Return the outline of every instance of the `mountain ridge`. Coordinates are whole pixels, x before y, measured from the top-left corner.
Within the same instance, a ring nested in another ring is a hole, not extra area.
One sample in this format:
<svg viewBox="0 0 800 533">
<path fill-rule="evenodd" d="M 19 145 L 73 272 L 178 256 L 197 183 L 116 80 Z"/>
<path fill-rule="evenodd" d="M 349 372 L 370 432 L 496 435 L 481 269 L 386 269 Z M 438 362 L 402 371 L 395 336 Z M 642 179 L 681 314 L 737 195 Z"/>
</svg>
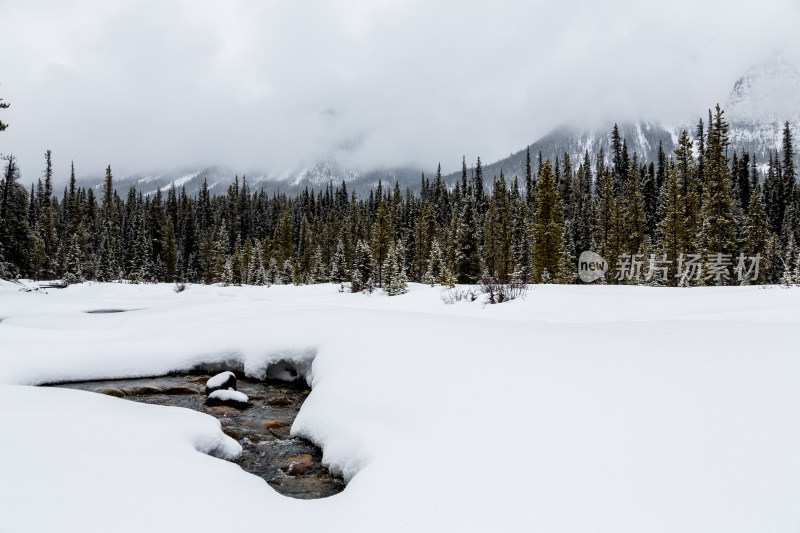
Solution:
<svg viewBox="0 0 800 533">
<path fill-rule="evenodd" d="M 350 190 L 361 196 L 381 182 L 393 186 L 397 181 L 402 189 L 419 190 L 421 176 L 423 172 L 430 178 L 434 172 L 413 167 L 379 168 L 363 171 L 342 167 L 335 159 L 302 166 L 288 173 L 276 174 L 258 170 L 239 174 L 232 169 L 215 166 L 200 168 L 185 167 L 159 174 L 135 174 L 119 177 L 116 181 L 118 192 L 134 185 L 145 194 L 154 194 L 158 188 L 165 192 L 174 184 L 177 189 L 184 188 L 190 196 L 198 194 L 205 179 L 212 193 L 224 193 L 237 175 L 247 179 L 248 187 L 269 193 L 297 194 L 305 189 L 323 190 L 330 182 L 337 186 L 344 180 Z M 796 151 L 800 152 L 800 71 L 796 66 L 779 56 L 770 62 L 751 69 L 736 81 L 722 109 L 730 125 L 729 135 L 732 151 L 748 151 L 763 170 L 771 152 L 781 149 L 784 122 L 788 121 L 793 131 Z M 536 160 L 540 151 L 545 159 L 563 158 L 566 152 L 575 168 L 587 152 L 594 166 L 596 154 L 603 150 L 606 164 L 610 164 L 612 121 L 604 127 L 596 128 L 559 127 L 527 146 L 498 161 L 483 163 L 484 181 L 488 184 L 502 172 L 510 181 L 516 176 L 522 179 L 525 174 L 526 150 L 530 147 L 532 159 Z M 656 161 L 659 142 L 668 156 L 672 153 L 682 130 L 686 129 L 693 137 L 699 119 L 706 121 L 706 117 L 700 116 L 694 123 L 672 124 L 656 121 L 619 122 L 618 126 L 621 137 L 626 141 L 631 158 L 636 153 L 640 160 Z M 461 176 L 461 170 L 443 175 L 444 182 L 452 187 Z M 100 189 L 103 179 L 95 177 L 81 180 L 81 185 Z M 469 161 L 467 166 L 474 172 L 475 161 Z"/>
</svg>

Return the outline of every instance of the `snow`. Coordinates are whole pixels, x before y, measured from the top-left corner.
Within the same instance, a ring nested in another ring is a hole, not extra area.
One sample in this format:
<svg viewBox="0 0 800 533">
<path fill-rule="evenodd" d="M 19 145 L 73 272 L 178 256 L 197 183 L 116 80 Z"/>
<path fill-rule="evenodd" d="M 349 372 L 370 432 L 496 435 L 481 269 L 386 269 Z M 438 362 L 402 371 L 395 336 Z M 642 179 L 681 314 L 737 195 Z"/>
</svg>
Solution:
<svg viewBox="0 0 800 533">
<path fill-rule="evenodd" d="M 792 532 L 800 530 L 800 365 L 797 351 L 800 289 L 746 287 L 679 289 L 595 286 L 536 286 L 524 298 L 492 307 L 479 301 L 443 305 L 439 289 L 411 283 L 408 295 L 394 296 L 338 293 L 338 285 L 251 287 L 192 286 L 177 294 L 171 285 L 84 284 L 61 290 L 21 292 L 18 285 L 0 281 L 0 531 L 6 532 L 114 531 L 413 531 Z M 212 417 L 184 409 L 146 405 L 76 390 L 23 386 L 67 380 L 158 375 L 205 363 L 259 377 L 278 362 L 295 362 L 313 388 L 291 429 L 323 446 L 324 461 L 350 481 L 343 493 L 323 500 L 299 501 L 278 495 L 262 480 L 217 457 L 235 457 L 240 449 Z M 132 309 L 118 314 L 87 314 L 86 309 Z"/>
<path fill-rule="evenodd" d="M 178 188 L 190 182 L 194 178 L 200 174 L 199 170 L 198 172 L 187 174 L 175 179 L 171 183 L 160 188 L 162 192 L 167 192 L 172 186 Z"/>
<path fill-rule="evenodd" d="M 215 399 L 223 401 L 232 401 L 242 403 L 248 403 L 249 399 L 247 395 L 241 392 L 236 391 L 232 389 L 225 390 L 216 390 L 209 394 L 208 399 Z"/>
<path fill-rule="evenodd" d="M 226 371 L 218 374 L 208 379 L 206 386 L 208 388 L 216 388 L 221 386 L 231 377 L 235 378 L 235 374 L 230 371 Z"/>
</svg>

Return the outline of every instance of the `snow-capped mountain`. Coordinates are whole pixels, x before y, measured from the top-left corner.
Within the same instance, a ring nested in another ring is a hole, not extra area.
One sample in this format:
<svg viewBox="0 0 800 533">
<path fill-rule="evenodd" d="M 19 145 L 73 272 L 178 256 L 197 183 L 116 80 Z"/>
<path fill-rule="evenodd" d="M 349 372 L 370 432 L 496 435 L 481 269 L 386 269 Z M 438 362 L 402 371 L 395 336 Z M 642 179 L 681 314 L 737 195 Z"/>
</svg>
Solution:
<svg viewBox="0 0 800 533">
<path fill-rule="evenodd" d="M 780 57 L 769 64 L 751 70 L 737 81 L 726 105 L 726 114 L 730 123 L 730 137 L 732 145 L 740 151 L 746 150 L 755 155 L 760 164 L 766 164 L 770 152 L 781 148 L 785 121 L 789 121 L 794 135 L 795 148 L 800 147 L 798 135 L 800 131 L 800 70 L 793 64 Z"/>
<path fill-rule="evenodd" d="M 533 171 L 536 172 L 538 154 L 541 150 L 543 159 L 554 160 L 556 156 L 563 161 L 564 153 L 569 154 L 572 164 L 576 167 L 583 159 L 587 151 L 594 166 L 596 156 L 602 148 L 605 155 L 606 162 L 610 164 L 612 122 L 607 128 L 594 130 L 579 129 L 568 127 L 561 127 L 533 143 L 530 147 Z M 638 122 L 618 124 L 620 135 L 626 141 L 630 155 L 636 153 L 639 159 L 653 160 L 657 157 L 659 142 L 663 143 L 664 151 L 669 151 L 677 141 L 674 129 L 654 122 Z M 526 150 L 523 149 L 502 160 L 491 163 L 482 162 L 485 183 L 489 183 L 503 171 L 508 182 L 515 176 L 519 177 L 523 186 L 522 179 L 525 174 L 526 158 Z M 448 182 L 460 176 L 460 172 L 447 176 Z"/>
<path fill-rule="evenodd" d="M 730 125 L 731 154 L 745 150 L 751 153 L 763 170 L 771 151 L 780 150 L 784 123 L 788 120 L 792 126 L 796 150 L 800 153 L 800 69 L 785 59 L 779 58 L 749 71 L 737 81 L 722 108 Z M 403 189 L 418 190 L 422 168 L 384 168 L 362 171 L 344 167 L 331 159 L 299 167 L 291 172 L 277 173 L 262 170 L 246 171 L 217 167 L 180 169 L 160 174 L 123 176 L 115 181 L 121 194 L 132 185 L 145 194 L 153 194 L 158 188 L 165 192 L 174 184 L 179 189 L 183 186 L 189 195 L 197 194 L 205 179 L 212 193 L 224 193 L 238 174 L 240 181 L 245 175 L 250 189 L 295 194 L 307 187 L 318 191 L 331 182 L 338 186 L 344 180 L 358 194 L 365 194 L 380 181 L 391 186 L 397 181 Z M 566 126 L 556 129 L 530 145 L 534 168 L 539 153 L 552 160 L 557 156 L 562 159 L 566 152 L 576 168 L 587 151 L 593 164 L 597 153 L 602 149 L 610 165 L 612 121 L 604 127 L 593 129 L 582 129 Z M 700 118 L 707 124 L 707 113 L 700 111 L 696 120 L 682 124 L 650 122 L 619 123 L 619 132 L 626 142 L 631 156 L 635 153 L 640 160 L 655 161 L 660 142 L 668 155 L 672 152 L 683 128 L 693 135 Z M 500 161 L 492 162 L 483 161 L 485 183 L 489 183 L 503 171 L 509 180 L 525 175 L 525 147 Z M 102 178 L 85 179 L 83 185 L 101 188 Z M 452 186 L 461 174 L 457 171 L 445 177 L 445 182 Z M 435 166 L 424 171 L 431 177 Z M 467 161 L 468 166 L 473 166 L 476 161 Z"/>
<path fill-rule="evenodd" d="M 338 186 L 343 181 L 347 182 L 349 190 L 365 194 L 372 188 L 376 187 L 379 181 L 392 185 L 397 181 L 402 184 L 419 184 L 420 170 L 409 168 L 376 169 L 368 171 L 360 171 L 343 168 L 334 162 L 320 162 L 313 165 L 302 167 L 292 172 L 279 174 L 269 173 L 259 170 L 243 172 L 223 167 L 210 167 L 197 169 L 187 168 L 156 174 L 132 174 L 115 178 L 115 187 L 122 196 L 129 187 L 134 187 L 145 195 L 153 195 L 160 189 L 164 195 L 174 185 L 179 193 L 182 187 L 190 197 L 197 194 L 205 181 L 212 194 L 224 194 L 238 175 L 240 186 L 245 179 L 250 190 L 265 190 L 268 194 L 281 193 L 292 195 L 300 192 L 306 187 L 310 190 L 320 191 L 330 183 Z M 82 180 L 82 185 L 93 187 L 98 190 L 102 188 L 102 180 L 96 177 Z"/>
<path fill-rule="evenodd" d="M 729 125 L 730 153 L 748 151 L 763 169 L 771 153 L 781 149 L 785 121 L 790 121 L 796 151 L 800 152 L 800 68 L 781 57 L 750 70 L 737 81 L 722 108 Z M 605 152 L 606 163 L 610 164 L 612 121 L 603 128 L 590 130 L 571 127 L 559 128 L 530 145 L 535 170 L 538 153 L 552 160 L 557 156 L 562 160 L 565 152 L 569 154 L 573 165 L 577 166 L 587 151 L 593 165 L 600 148 Z M 626 142 L 631 156 L 636 153 L 640 160 L 655 161 L 659 145 L 662 141 L 666 154 L 671 154 L 683 129 L 693 136 L 700 118 L 707 125 L 707 113 L 703 113 L 693 122 L 678 124 L 650 122 L 619 123 L 619 132 Z M 484 162 L 484 180 L 489 182 L 503 170 L 506 177 L 524 176 L 526 155 L 523 149 L 506 158 L 488 165 Z M 459 173 L 448 175 L 448 180 L 456 179 Z"/>
</svg>

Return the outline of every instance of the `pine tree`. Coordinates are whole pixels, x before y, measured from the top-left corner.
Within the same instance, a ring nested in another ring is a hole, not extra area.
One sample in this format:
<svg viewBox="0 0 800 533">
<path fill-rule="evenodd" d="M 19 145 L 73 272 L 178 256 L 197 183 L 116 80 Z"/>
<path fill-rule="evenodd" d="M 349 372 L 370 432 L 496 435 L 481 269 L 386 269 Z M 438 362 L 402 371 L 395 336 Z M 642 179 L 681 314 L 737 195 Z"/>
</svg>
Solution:
<svg viewBox="0 0 800 533">
<path fill-rule="evenodd" d="M 18 274 L 27 272 L 30 247 L 31 230 L 28 219 L 28 194 L 25 188 L 18 183 L 19 177 L 19 170 L 16 164 L 16 159 L 12 154 L 4 157 L 6 161 L 6 166 L 0 186 L 2 186 L 0 201 L 0 245 L 3 249 L 5 269 L 11 270 L 11 274 Z"/>
<path fill-rule="evenodd" d="M 489 207 L 484 218 L 484 243 L 483 247 L 484 255 L 484 260 L 489 276 L 503 282 L 507 282 L 513 273 L 513 268 L 511 250 L 511 236 L 509 218 L 508 195 L 505 180 L 501 169 L 501 178 L 494 182 L 493 193 L 489 201 Z"/>
<path fill-rule="evenodd" d="M 372 229 L 372 240 L 371 244 L 373 257 L 374 257 L 377 265 L 376 280 L 379 286 L 384 284 L 383 268 L 387 255 L 392 243 L 392 231 L 389 210 L 386 202 L 382 200 L 379 205 L 376 215 L 376 219 Z"/>
<path fill-rule="evenodd" d="M 281 281 L 280 280 L 277 263 L 277 259 L 274 257 L 272 257 L 269 262 L 268 268 L 267 268 L 265 280 L 268 285 L 277 284 Z"/>
<path fill-rule="evenodd" d="M 744 253 L 750 256 L 754 256 L 759 253 L 762 257 L 766 257 L 766 248 L 769 237 L 769 233 L 766 209 L 760 187 L 757 187 L 752 190 L 749 202 L 750 207 L 747 216 L 745 228 L 745 232 Z"/>
<path fill-rule="evenodd" d="M 330 280 L 335 283 L 341 283 L 349 279 L 349 275 L 345 251 L 343 241 L 339 239 L 336 250 L 331 261 Z"/>
<path fill-rule="evenodd" d="M 527 283 L 530 279 L 530 231 L 529 216 L 527 202 L 520 200 L 513 202 L 513 211 L 511 221 L 511 252 L 513 264 L 513 273 L 512 278 L 514 282 Z"/>
<path fill-rule="evenodd" d="M 627 173 L 624 173 L 623 154 L 622 146 L 623 140 L 619 132 L 618 125 L 615 123 L 612 130 L 611 141 L 612 158 L 614 183 L 617 184 L 626 177 Z M 620 189 L 615 185 L 616 192 L 619 193 Z"/>
<path fill-rule="evenodd" d="M 408 292 L 408 286 L 406 274 L 402 266 L 403 260 L 400 252 L 396 246 L 392 244 L 389 249 L 383 270 L 384 270 L 386 278 L 385 291 L 389 296 L 399 295 Z"/>
<path fill-rule="evenodd" d="M 250 267 L 253 261 L 254 253 L 252 239 L 248 236 L 243 247 L 241 252 L 242 274 L 242 283 L 247 284 L 252 284 L 250 277 L 251 270 Z"/>
<path fill-rule="evenodd" d="M 455 275 L 459 283 L 473 284 L 479 281 L 481 274 L 481 266 L 477 214 L 475 210 L 475 203 L 469 186 L 468 191 L 460 214 L 456 231 L 454 251 Z"/>
<path fill-rule="evenodd" d="M 311 283 L 325 283 L 329 281 L 329 272 L 328 265 L 324 260 L 321 247 L 317 245 L 314 250 L 312 261 L 313 266 L 311 276 Z"/>
<path fill-rule="evenodd" d="M 488 208 L 488 200 L 485 193 L 483 174 L 483 170 L 480 158 L 478 156 L 475 171 L 473 190 L 475 199 L 475 209 L 478 215 L 482 217 Z"/>
<path fill-rule="evenodd" d="M 683 195 L 683 188 L 677 166 L 673 164 L 669 166 L 660 197 L 659 212 L 660 220 L 657 231 L 660 242 L 660 252 L 671 265 L 677 265 L 680 254 L 686 253 L 687 236 L 686 232 L 685 205 Z M 668 270 L 670 275 L 667 281 L 672 286 L 678 285 L 678 269 L 672 268 Z"/>
<path fill-rule="evenodd" d="M 291 260 L 288 259 L 284 261 L 280 274 L 280 283 L 285 285 L 294 283 L 295 270 L 293 264 Z"/>
<path fill-rule="evenodd" d="M 41 198 L 42 208 L 42 224 L 40 230 L 40 234 L 43 240 L 45 246 L 46 264 L 46 276 L 51 277 L 55 275 L 55 270 L 52 263 L 57 247 L 56 223 L 52 199 L 53 194 L 52 179 L 53 175 L 52 162 L 52 154 L 50 150 L 46 150 L 45 155 L 46 168 L 45 166 L 45 177 L 44 190 Z"/>
<path fill-rule="evenodd" d="M 128 275 L 129 280 L 135 283 L 150 281 L 151 261 L 151 242 L 149 241 L 148 234 L 143 212 L 137 213 L 136 234 L 136 239 L 134 244 L 133 261 L 131 268 Z M 139 208 L 142 212 L 144 208 Z"/>
<path fill-rule="evenodd" d="M 428 267 L 427 262 L 430 255 L 433 242 L 439 232 L 439 229 L 432 206 L 427 202 L 423 202 L 418 214 L 414 228 L 414 240 L 415 244 L 414 251 L 414 278 L 419 282 L 427 271 Z"/>
<path fill-rule="evenodd" d="M 734 166 L 735 175 L 739 197 L 738 199 L 741 207 L 746 214 L 749 209 L 749 201 L 752 191 L 752 185 L 750 173 L 750 155 L 746 150 L 738 161 L 738 168 Z"/>
<path fill-rule="evenodd" d="M 227 257 L 224 262 L 224 266 L 221 277 L 221 282 L 223 286 L 229 286 L 233 281 L 233 274 L 232 257 Z"/>
<path fill-rule="evenodd" d="M 784 197 L 788 199 L 792 197 L 796 183 L 796 175 L 794 161 L 795 155 L 793 139 L 790 123 L 787 120 L 784 125 L 782 146 L 783 158 L 783 163 L 782 167 L 784 184 Z"/>
<path fill-rule="evenodd" d="M 651 162 L 648 167 L 646 173 L 640 174 L 641 182 L 641 187 L 644 204 L 645 216 L 645 236 L 651 240 L 655 240 L 655 235 L 658 222 L 658 196 L 659 192 L 653 163 Z"/>
<path fill-rule="evenodd" d="M 584 157 L 584 161 L 579 167 L 570 191 L 571 217 L 570 224 L 573 242 L 572 247 L 576 253 L 595 249 L 592 233 L 592 222 L 594 215 L 592 207 L 592 197 L 591 193 L 592 187 L 591 164 L 587 152 Z"/>
<path fill-rule="evenodd" d="M 175 231 L 171 220 L 166 220 L 166 231 L 165 240 L 163 248 L 163 259 L 165 280 L 169 282 L 174 281 L 177 273 L 177 256 L 178 252 Z M 211 238 L 212 234 L 210 231 L 206 234 Z"/>
<path fill-rule="evenodd" d="M 64 282 L 68 284 L 79 283 L 85 281 L 83 274 L 83 255 L 78 232 L 74 233 L 70 236 L 68 249 L 65 257 L 64 276 Z"/>
<path fill-rule="evenodd" d="M 795 266 L 800 256 L 795 239 L 794 234 L 790 234 L 788 238 L 783 257 L 784 266 L 784 270 L 782 278 L 782 285 L 790 286 L 795 284 Z"/>
<path fill-rule="evenodd" d="M 627 194 L 624 201 L 623 213 L 624 221 L 624 231 L 627 241 L 626 251 L 636 254 L 644 242 L 647 222 L 644 199 L 639 178 L 639 172 L 636 162 L 636 157 L 634 157 L 633 164 L 629 168 L 626 187 Z"/>
<path fill-rule="evenodd" d="M 703 191 L 701 212 L 703 224 L 701 232 L 703 248 L 707 258 L 717 254 L 733 253 L 735 245 L 735 224 L 733 210 L 733 200 L 731 192 L 731 177 L 728 165 L 729 161 L 725 154 L 729 143 L 728 136 L 728 125 L 724 120 L 722 111 L 717 104 L 714 118 L 709 130 L 709 140 L 705 155 L 705 180 L 703 186 Z"/>
<path fill-rule="evenodd" d="M 544 163 L 542 174 L 535 189 L 537 208 L 534 219 L 533 234 L 534 243 L 533 248 L 533 258 L 532 278 L 535 283 L 541 283 L 544 278 L 545 270 L 555 282 L 560 282 L 563 274 L 563 259 L 565 252 L 563 216 L 562 206 L 555 187 L 555 180 L 549 160 Z"/>
<path fill-rule="evenodd" d="M 277 231 L 276 239 L 277 255 L 276 259 L 279 264 L 284 265 L 286 261 L 292 262 L 294 258 L 295 252 L 293 237 L 293 230 L 291 218 L 288 209 L 285 209 Z"/>
<path fill-rule="evenodd" d="M 444 255 L 438 242 L 435 240 L 431 247 L 431 252 L 427 264 L 427 270 L 423 278 L 423 282 L 432 286 L 438 283 L 441 283 L 445 277 L 445 272 L 447 269 L 444 259 Z"/>
<path fill-rule="evenodd" d="M 240 287 L 245 279 L 243 279 L 244 265 L 242 254 L 241 235 L 237 235 L 234 247 L 234 252 L 231 261 L 231 283 Z"/>
<path fill-rule="evenodd" d="M 687 253 L 693 253 L 698 250 L 697 240 L 701 227 L 700 200 L 698 193 L 699 186 L 697 182 L 698 170 L 693 154 L 693 145 L 687 131 L 683 130 L 676 149 L 675 149 L 677 180 L 681 187 L 681 194 L 684 205 L 683 211 L 685 234 L 685 241 L 681 247 Z"/>
<path fill-rule="evenodd" d="M 353 264 L 351 288 L 352 292 L 373 291 L 373 281 L 375 273 L 374 259 L 370 248 L 363 240 L 359 240 L 356 247 L 355 256 Z"/>
<path fill-rule="evenodd" d="M 526 146 L 526 151 L 525 179 L 526 195 L 526 201 L 530 209 L 533 207 L 533 194 L 535 185 L 535 181 L 533 180 L 531 163 L 530 146 Z"/>
<path fill-rule="evenodd" d="M 613 178 L 607 167 L 603 167 L 598 176 L 598 181 L 596 185 L 596 190 L 594 210 L 595 217 L 594 238 L 598 253 L 612 265 L 614 265 L 619 251 L 616 244 L 618 238 L 617 231 L 617 222 L 619 211 L 617 196 L 613 183 Z"/>
<path fill-rule="evenodd" d="M 110 165 L 106 167 L 106 174 L 103 189 L 102 205 L 100 214 L 101 236 L 100 252 L 96 269 L 96 278 L 101 281 L 110 281 L 118 276 L 119 268 L 116 256 L 119 227 L 117 212 L 114 200 L 113 176 Z"/>
</svg>

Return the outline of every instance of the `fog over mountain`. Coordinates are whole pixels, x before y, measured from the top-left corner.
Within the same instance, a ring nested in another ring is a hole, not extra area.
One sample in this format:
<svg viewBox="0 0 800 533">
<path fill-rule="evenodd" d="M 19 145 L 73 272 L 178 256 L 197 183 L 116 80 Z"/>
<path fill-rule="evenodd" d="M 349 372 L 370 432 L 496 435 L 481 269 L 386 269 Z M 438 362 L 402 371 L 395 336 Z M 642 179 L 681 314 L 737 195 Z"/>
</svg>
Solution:
<svg viewBox="0 0 800 533">
<path fill-rule="evenodd" d="M 748 151 L 756 160 L 763 171 L 770 153 L 780 149 L 785 121 L 789 121 L 794 132 L 794 144 L 800 152 L 800 101 L 800 69 L 781 55 L 765 63 L 750 69 L 735 82 L 728 98 L 718 98 L 730 126 L 731 156 L 734 151 Z M 612 121 L 590 129 L 577 126 L 561 126 L 530 145 L 534 161 L 541 150 L 544 158 L 562 158 L 566 152 L 577 167 L 585 153 L 589 154 L 593 165 L 597 153 L 602 149 L 610 166 Z M 664 151 L 669 155 L 675 147 L 683 129 L 694 136 L 699 120 L 708 125 L 707 114 L 699 111 L 693 120 L 673 122 L 661 121 L 628 121 L 619 123 L 620 136 L 627 142 L 630 153 L 653 162 L 657 156 L 659 143 L 662 143 Z M 526 156 L 524 147 L 517 152 L 496 162 L 484 162 L 484 173 L 490 180 L 502 170 L 510 178 L 515 175 L 524 176 Z M 449 182 L 455 179 L 459 172 L 446 177 Z"/>
<path fill-rule="evenodd" d="M 742 0 L 697 3 L 683 0 L 666 3 L 617 1 L 525 2 L 503 1 L 493 3 L 360 1 L 268 4 L 251 0 L 228 2 L 167 2 L 7 0 L 1 8 L 5 29 L 0 35 L 0 97 L 13 105 L 1 115 L 10 126 L 0 137 L 0 152 L 18 155 L 24 183 L 40 176 L 44 149 L 53 149 L 58 185 L 63 185 L 72 159 L 84 183 L 97 179 L 109 163 L 120 182 L 155 187 L 180 179 L 188 186 L 201 176 L 221 184 L 245 173 L 251 183 L 280 180 L 280 189 L 343 179 L 366 184 L 378 179 L 416 182 L 421 171 L 432 173 L 440 160 L 445 173 L 458 171 L 462 157 L 495 162 L 571 123 L 582 130 L 604 132 L 613 121 L 650 124 L 657 138 L 659 128 L 689 123 L 726 96 L 742 74 L 783 52 L 787 65 L 798 64 L 794 52 L 800 49 L 800 6 L 792 0 L 766 0 L 757 6 Z M 768 110 L 795 106 L 797 93 L 777 88 Z M 764 108 L 749 109 L 760 117 Z"/>
<path fill-rule="evenodd" d="M 333 160 L 327 160 L 281 175 L 272 175 L 262 172 L 239 172 L 232 168 L 217 166 L 198 168 L 185 167 L 162 173 L 136 174 L 117 177 L 117 187 L 135 186 L 145 194 L 153 193 L 159 188 L 165 191 L 173 184 L 178 188 L 185 187 L 188 194 L 195 194 L 205 180 L 212 192 L 223 193 L 236 176 L 246 179 L 250 187 L 271 192 L 296 193 L 305 188 L 319 190 L 331 182 L 337 185 L 345 180 L 350 190 L 365 193 L 380 181 L 391 186 L 397 181 L 403 188 L 418 189 L 422 172 L 431 179 L 436 169 L 415 167 L 380 168 L 364 171 L 347 168 Z M 748 71 L 736 81 L 728 97 L 720 100 L 730 125 L 731 148 L 741 153 L 744 149 L 753 154 L 763 170 L 770 152 L 780 149 L 784 121 L 789 120 L 795 132 L 800 132 L 800 106 L 795 106 L 790 99 L 786 99 L 791 105 L 780 106 L 775 94 L 800 95 L 800 70 L 781 56 Z M 564 153 L 568 154 L 576 167 L 587 152 L 594 164 L 597 153 L 602 149 L 610 165 L 612 121 L 590 128 L 561 125 L 529 145 L 534 162 L 540 151 L 545 159 L 563 158 Z M 619 122 L 619 130 L 631 153 L 650 161 L 656 160 L 659 142 L 668 154 L 672 151 L 683 128 L 693 135 L 699 119 L 707 123 L 706 113 L 699 111 L 694 119 L 679 122 L 639 121 Z M 522 146 L 511 155 L 496 161 L 483 160 L 484 171 L 488 184 L 503 171 L 507 177 L 524 176 L 526 146 Z M 83 176 L 81 184 L 100 188 L 102 176 Z M 444 175 L 445 182 L 452 186 L 460 175 L 460 170 Z M 800 135 L 795 135 L 794 140 L 800 153 Z M 468 159 L 467 164 L 471 172 L 476 160 Z M 452 167 L 453 161 L 442 162 Z"/>
</svg>

